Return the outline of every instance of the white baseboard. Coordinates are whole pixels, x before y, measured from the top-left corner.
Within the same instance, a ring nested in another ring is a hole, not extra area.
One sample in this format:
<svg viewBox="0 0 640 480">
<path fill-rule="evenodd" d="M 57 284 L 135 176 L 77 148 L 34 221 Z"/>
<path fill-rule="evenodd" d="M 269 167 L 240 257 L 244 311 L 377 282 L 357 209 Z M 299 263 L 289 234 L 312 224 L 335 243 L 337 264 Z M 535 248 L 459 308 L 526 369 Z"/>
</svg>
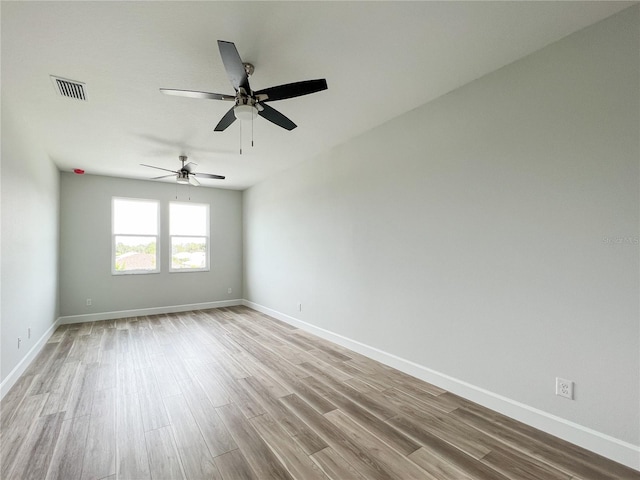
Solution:
<svg viewBox="0 0 640 480">
<path fill-rule="evenodd" d="M 19 378 L 26 370 L 47 342 L 58 326 L 61 324 L 60 319 L 57 319 L 47 330 L 41 337 L 32 347 L 22 359 L 0 384 L 0 399 L 2 399 L 9 391 Z"/>
<path fill-rule="evenodd" d="M 86 314 L 60 317 L 58 320 L 61 324 L 67 324 L 124 318 L 148 315 L 153 315 L 167 313 L 174 313 L 215 308 L 243 305 L 243 299 L 228 300 L 179 305 L 126 310 Z"/>
<path fill-rule="evenodd" d="M 261 312 L 380 362 L 474 402 L 550 434 L 634 469 L 640 470 L 640 447 L 583 426 L 497 394 L 418 364 L 300 320 L 280 312 L 244 299 L 243 305 Z"/>
</svg>

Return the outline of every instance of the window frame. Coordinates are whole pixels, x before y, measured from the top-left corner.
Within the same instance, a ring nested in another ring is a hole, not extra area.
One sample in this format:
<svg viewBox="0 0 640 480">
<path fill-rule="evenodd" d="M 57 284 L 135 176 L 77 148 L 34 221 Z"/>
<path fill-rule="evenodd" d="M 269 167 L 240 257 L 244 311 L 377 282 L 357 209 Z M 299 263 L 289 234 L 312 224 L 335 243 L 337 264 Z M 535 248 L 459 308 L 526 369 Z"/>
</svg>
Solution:
<svg viewBox="0 0 640 480">
<path fill-rule="evenodd" d="M 168 208 L 168 228 L 169 258 L 169 273 L 185 273 L 208 272 L 210 271 L 210 240 L 211 236 L 210 221 L 210 203 L 202 203 L 178 201 L 170 201 Z M 206 235 L 198 235 L 172 234 L 171 225 L 172 205 L 200 206 L 205 207 L 205 231 Z M 183 238 L 204 239 L 205 241 L 205 266 L 202 268 L 174 268 L 173 263 L 173 237 Z"/>
<path fill-rule="evenodd" d="M 159 200 L 142 198 L 124 197 L 113 196 L 111 203 L 111 273 L 113 276 L 128 275 L 136 275 L 157 274 L 161 272 L 161 216 L 161 205 Z M 146 234 L 127 234 L 115 233 L 115 205 L 118 200 L 153 203 L 156 205 L 156 235 Z M 117 270 L 116 265 L 116 237 L 155 237 L 156 247 L 156 268 L 153 270 L 144 270 L 140 269 L 134 270 Z"/>
</svg>

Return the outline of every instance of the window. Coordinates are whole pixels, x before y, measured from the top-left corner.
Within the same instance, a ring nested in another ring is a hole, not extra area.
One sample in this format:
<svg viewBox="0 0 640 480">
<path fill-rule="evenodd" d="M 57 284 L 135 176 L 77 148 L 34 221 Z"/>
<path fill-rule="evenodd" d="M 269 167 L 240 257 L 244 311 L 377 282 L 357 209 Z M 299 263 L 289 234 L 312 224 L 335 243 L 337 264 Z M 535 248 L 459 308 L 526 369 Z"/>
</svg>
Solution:
<svg viewBox="0 0 640 480">
<path fill-rule="evenodd" d="M 198 271 L 209 271 L 209 205 L 202 204 L 170 202 L 170 229 L 171 261 L 170 272 Z"/>
<path fill-rule="evenodd" d="M 140 199 L 118 198 L 113 198 L 112 205 L 112 274 L 133 274 L 156 273 L 160 271 L 159 260 L 159 206 L 157 201 Z"/>
</svg>

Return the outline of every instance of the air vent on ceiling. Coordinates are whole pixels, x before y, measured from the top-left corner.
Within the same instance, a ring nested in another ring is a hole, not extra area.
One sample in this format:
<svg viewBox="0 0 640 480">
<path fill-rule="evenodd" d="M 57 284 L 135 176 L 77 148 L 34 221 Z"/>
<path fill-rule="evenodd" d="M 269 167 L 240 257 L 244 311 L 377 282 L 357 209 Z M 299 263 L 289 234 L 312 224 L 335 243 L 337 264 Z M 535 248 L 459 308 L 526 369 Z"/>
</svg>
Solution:
<svg viewBox="0 0 640 480">
<path fill-rule="evenodd" d="M 54 84 L 56 90 L 58 94 L 65 97 L 77 99 L 78 100 L 87 101 L 87 95 L 86 88 L 84 83 L 72 80 L 62 78 L 51 75 L 51 78 Z"/>
</svg>

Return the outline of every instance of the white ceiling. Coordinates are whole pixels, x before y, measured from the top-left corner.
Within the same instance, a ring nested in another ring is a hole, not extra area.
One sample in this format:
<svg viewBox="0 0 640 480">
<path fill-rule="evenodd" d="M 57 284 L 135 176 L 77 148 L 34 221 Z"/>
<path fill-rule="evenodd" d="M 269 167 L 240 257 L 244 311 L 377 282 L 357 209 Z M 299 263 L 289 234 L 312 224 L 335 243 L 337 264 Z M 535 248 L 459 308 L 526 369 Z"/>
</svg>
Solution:
<svg viewBox="0 0 640 480">
<path fill-rule="evenodd" d="M 178 154 L 185 154 L 199 165 L 197 171 L 227 175 L 227 181 L 203 180 L 208 186 L 243 189 L 353 137 L 631 5 L 625 2 L 182 2 L 2 2 L 2 111 L 20 124 L 26 137 L 38 143 L 62 171 L 83 168 L 87 173 L 132 178 L 148 178 L 162 173 L 138 165 L 145 162 L 171 169 L 178 168 Z M 233 94 L 218 52 L 217 39 L 235 42 L 243 61 L 253 63 L 257 69 L 250 81 L 253 90 L 301 80 L 326 77 L 329 89 L 316 94 L 270 103 L 299 125 L 291 133 L 259 118 L 253 123 L 255 146 L 250 148 L 251 126 L 243 128 L 243 156 L 239 156 L 240 121 L 221 133 L 212 130 L 231 105 L 227 102 L 160 95 L 159 87 Z M 89 99 L 87 103 L 58 96 L 48 75 L 53 74 L 86 83 Z"/>
</svg>

